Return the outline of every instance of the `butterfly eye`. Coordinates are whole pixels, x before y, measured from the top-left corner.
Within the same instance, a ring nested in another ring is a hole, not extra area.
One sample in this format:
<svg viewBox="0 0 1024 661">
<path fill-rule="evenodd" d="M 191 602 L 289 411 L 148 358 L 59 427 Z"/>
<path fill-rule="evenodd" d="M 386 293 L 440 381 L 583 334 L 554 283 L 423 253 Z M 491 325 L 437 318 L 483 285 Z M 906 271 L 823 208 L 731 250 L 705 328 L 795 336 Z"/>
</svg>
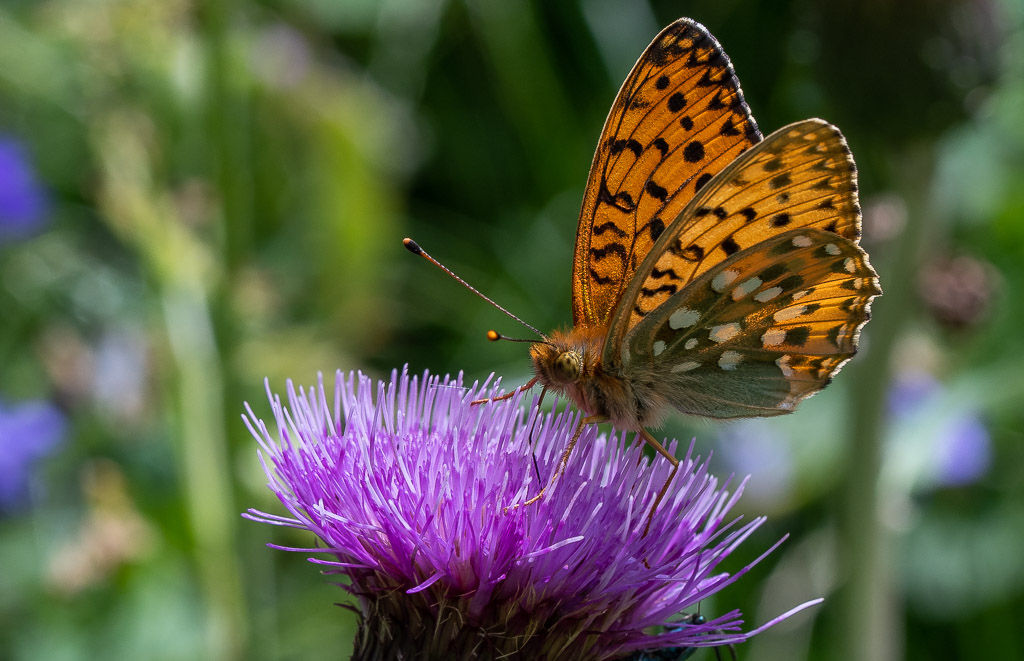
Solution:
<svg viewBox="0 0 1024 661">
<path fill-rule="evenodd" d="M 554 369 L 556 377 L 563 382 L 575 382 L 581 375 L 583 362 L 581 354 L 575 350 L 571 350 L 560 353 L 556 359 L 554 365 Z"/>
</svg>

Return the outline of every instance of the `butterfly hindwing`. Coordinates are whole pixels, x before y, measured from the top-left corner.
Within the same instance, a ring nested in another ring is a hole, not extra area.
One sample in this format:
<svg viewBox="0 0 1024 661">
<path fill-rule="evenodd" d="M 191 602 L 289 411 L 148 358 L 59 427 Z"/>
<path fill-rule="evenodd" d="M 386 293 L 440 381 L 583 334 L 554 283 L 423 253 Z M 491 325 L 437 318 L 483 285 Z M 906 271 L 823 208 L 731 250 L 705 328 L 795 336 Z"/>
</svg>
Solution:
<svg viewBox="0 0 1024 661">
<path fill-rule="evenodd" d="M 807 228 L 784 232 L 736 253 L 708 270 L 648 314 L 628 332 L 616 362 L 625 378 L 657 381 L 662 395 L 684 413 L 719 418 L 773 415 L 790 412 L 800 400 L 824 387 L 856 350 L 859 329 L 868 320 L 871 299 L 882 292 L 864 251 L 854 241 L 823 230 Z"/>
<path fill-rule="evenodd" d="M 573 314 L 575 326 L 594 326 L 607 322 L 629 280 L 671 220 L 675 218 L 700 187 L 752 145 L 762 138 L 747 106 L 732 67 L 718 42 L 699 23 L 683 18 L 664 29 L 646 49 L 623 84 L 609 113 L 592 163 L 578 225 L 573 271 Z"/>
<path fill-rule="evenodd" d="M 736 253 L 778 234 L 802 227 L 819 228 L 854 242 L 860 237 L 860 208 L 857 198 L 856 169 L 845 141 L 837 128 L 821 120 L 813 119 L 796 123 L 778 130 L 741 156 L 707 184 L 671 224 L 637 272 L 622 298 L 610 325 L 604 352 L 604 360 L 614 360 L 623 335 L 646 315 L 685 287 L 695 278 Z"/>
</svg>

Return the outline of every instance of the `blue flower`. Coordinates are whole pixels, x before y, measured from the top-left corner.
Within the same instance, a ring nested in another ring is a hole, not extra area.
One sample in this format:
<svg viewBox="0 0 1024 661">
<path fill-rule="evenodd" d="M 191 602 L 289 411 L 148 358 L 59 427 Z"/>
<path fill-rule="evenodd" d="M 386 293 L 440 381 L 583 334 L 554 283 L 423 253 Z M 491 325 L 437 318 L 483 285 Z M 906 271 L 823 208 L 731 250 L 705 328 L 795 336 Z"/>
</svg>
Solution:
<svg viewBox="0 0 1024 661">
<path fill-rule="evenodd" d="M 45 223 L 49 207 L 49 200 L 37 177 L 27 153 L 20 141 L 11 137 L 0 135 L 0 244 L 6 240 L 23 238 L 41 229 Z"/>
<path fill-rule="evenodd" d="M 807 602 L 754 630 L 742 631 L 742 615 L 737 609 L 710 620 L 693 620 L 699 604 L 738 579 L 779 544 L 735 574 L 717 568 L 765 519 L 726 521 L 744 486 L 731 493 L 708 472 L 707 463 L 687 453 L 646 537 L 644 531 L 649 509 L 669 473 L 669 462 L 644 458 L 640 445 L 627 443 L 625 435 L 600 436 L 595 425 L 586 427 L 564 474 L 552 483 L 540 503 L 516 508 L 541 488 L 534 474 L 533 452 L 545 482 L 577 427 L 578 416 L 566 412 L 541 415 L 534 406 L 525 414 L 517 398 L 474 405 L 473 400 L 495 396 L 497 388 L 436 377 L 393 373 L 389 382 L 374 382 L 363 375 L 336 373 L 333 394 L 321 383 L 308 391 L 287 385 L 287 407 L 268 390 L 277 428 L 273 435 L 248 406 L 245 421 L 263 449 L 260 454 L 272 490 L 289 513 L 285 517 L 250 509 L 249 519 L 312 531 L 325 547 L 286 550 L 328 554 L 328 558 L 312 560 L 347 580 L 341 584 L 359 603 L 360 623 L 356 641 L 356 658 L 458 658 L 609 659 L 651 649 L 703 647 L 737 643 L 821 600 Z"/>
<path fill-rule="evenodd" d="M 0 510 L 10 511 L 23 504 L 28 498 L 33 466 L 41 459 L 52 453 L 63 441 L 67 422 L 62 413 L 51 404 L 41 401 L 28 401 L 9 408 L 0 401 Z"/>
</svg>

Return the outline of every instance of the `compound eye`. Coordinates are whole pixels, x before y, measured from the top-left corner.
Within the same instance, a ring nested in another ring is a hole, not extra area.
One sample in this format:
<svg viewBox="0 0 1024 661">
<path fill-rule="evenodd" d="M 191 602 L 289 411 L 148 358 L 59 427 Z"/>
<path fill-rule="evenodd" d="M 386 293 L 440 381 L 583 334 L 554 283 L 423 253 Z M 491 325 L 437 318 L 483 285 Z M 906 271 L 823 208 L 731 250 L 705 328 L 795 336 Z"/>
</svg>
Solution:
<svg viewBox="0 0 1024 661">
<path fill-rule="evenodd" d="M 560 379 L 565 382 L 575 382 L 580 376 L 582 369 L 582 357 L 577 351 L 566 351 L 559 354 L 554 363 L 555 372 Z"/>
</svg>

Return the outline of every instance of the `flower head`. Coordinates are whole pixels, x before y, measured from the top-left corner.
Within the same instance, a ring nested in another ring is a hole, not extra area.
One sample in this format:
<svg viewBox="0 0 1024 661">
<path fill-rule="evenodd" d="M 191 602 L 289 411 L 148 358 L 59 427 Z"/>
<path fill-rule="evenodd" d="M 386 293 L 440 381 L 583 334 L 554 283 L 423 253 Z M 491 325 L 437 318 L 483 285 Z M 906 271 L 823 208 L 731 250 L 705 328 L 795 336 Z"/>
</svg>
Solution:
<svg viewBox="0 0 1024 661">
<path fill-rule="evenodd" d="M 609 659 L 652 648 L 710 646 L 739 642 L 817 601 L 805 603 L 756 630 L 743 632 L 739 610 L 701 622 L 689 617 L 702 601 L 744 575 L 761 557 L 731 576 L 716 567 L 765 520 L 725 521 L 743 486 L 731 494 L 707 471 L 707 464 L 687 454 L 645 537 L 646 516 L 669 472 L 668 461 L 648 461 L 637 444 L 627 444 L 625 435 L 603 436 L 591 425 L 586 426 L 566 469 L 534 506 L 511 508 L 537 493 L 552 473 L 577 426 L 578 416 L 564 413 L 541 415 L 534 406 L 525 414 L 517 398 L 472 405 L 473 400 L 498 394 L 497 388 L 425 375 L 421 378 L 394 373 L 389 383 L 375 383 L 363 375 L 337 373 L 332 397 L 321 384 L 308 391 L 288 385 L 288 406 L 270 394 L 277 427 L 276 439 L 249 408 L 246 422 L 262 446 L 261 456 L 272 489 L 291 515 L 281 516 L 250 510 L 249 519 L 311 530 L 326 548 L 294 550 L 329 554 L 330 559 L 315 561 L 348 578 L 342 586 L 358 598 L 362 613 L 355 658 L 426 653 L 426 657 L 465 658 Z M 533 452 L 544 483 L 534 476 Z"/>
</svg>

